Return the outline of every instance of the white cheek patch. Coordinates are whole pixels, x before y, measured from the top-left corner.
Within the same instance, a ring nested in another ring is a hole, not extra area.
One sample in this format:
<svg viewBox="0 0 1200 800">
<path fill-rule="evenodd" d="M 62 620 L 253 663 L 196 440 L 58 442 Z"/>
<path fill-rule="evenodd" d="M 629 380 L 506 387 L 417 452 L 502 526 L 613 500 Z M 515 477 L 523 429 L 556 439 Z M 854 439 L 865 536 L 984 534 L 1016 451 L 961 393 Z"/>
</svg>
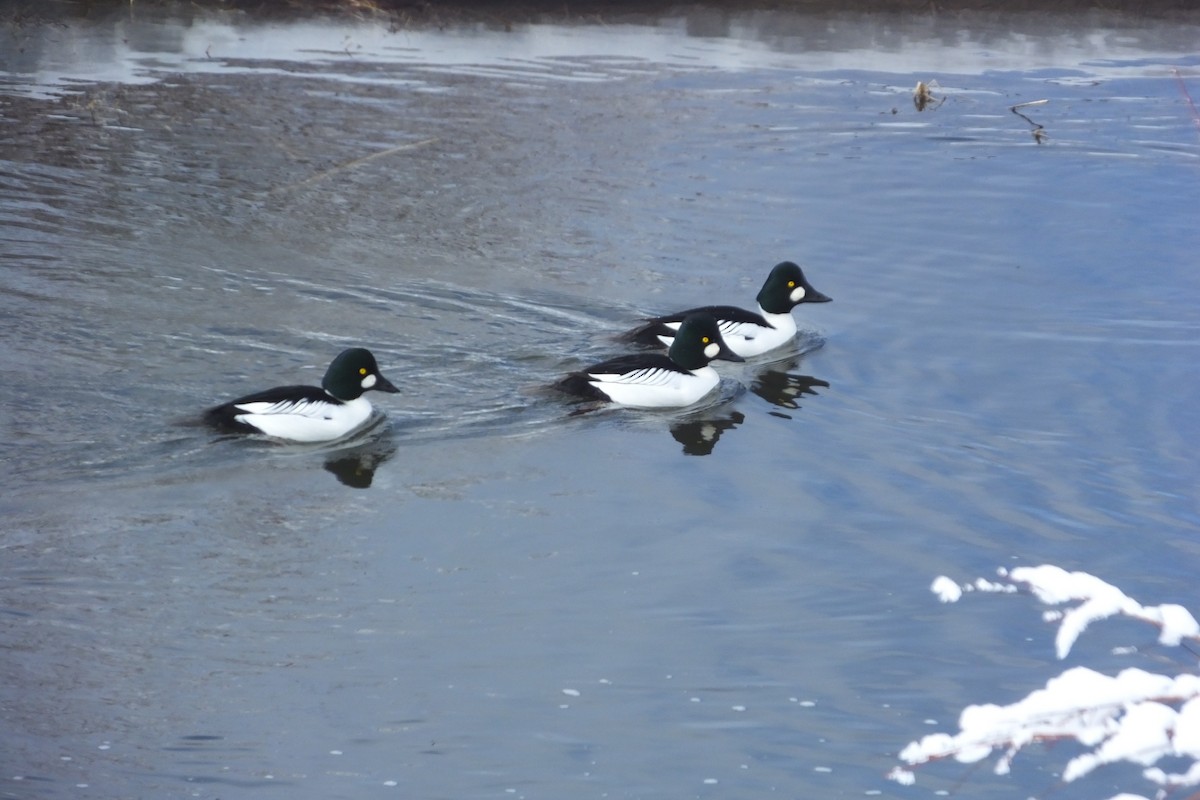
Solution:
<svg viewBox="0 0 1200 800">
<path fill-rule="evenodd" d="M 714 342 L 707 345 L 704 349 L 704 353 L 709 359 L 713 359 L 720 352 L 720 348 L 718 344 Z"/>
<path fill-rule="evenodd" d="M 790 293 L 790 298 L 793 303 L 800 303 L 806 295 L 806 289 L 802 286 L 798 286 Z"/>
<path fill-rule="evenodd" d="M 378 377 L 374 374 L 369 374 L 361 380 L 361 385 L 363 389 L 369 389 L 375 386 Z"/>
</svg>

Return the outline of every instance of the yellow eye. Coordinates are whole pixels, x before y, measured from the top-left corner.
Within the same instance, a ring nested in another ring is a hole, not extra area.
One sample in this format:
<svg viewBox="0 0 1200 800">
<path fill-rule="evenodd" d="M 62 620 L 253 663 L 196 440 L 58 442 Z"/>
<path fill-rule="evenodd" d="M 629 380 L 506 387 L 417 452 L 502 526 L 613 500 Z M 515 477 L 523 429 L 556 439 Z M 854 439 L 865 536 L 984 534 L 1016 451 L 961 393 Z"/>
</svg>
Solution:
<svg viewBox="0 0 1200 800">
<path fill-rule="evenodd" d="M 702 343 L 707 344 L 710 342 L 710 338 L 706 336 L 705 336 L 703 337 L 702 338 Z"/>
<path fill-rule="evenodd" d="M 788 285 L 788 288 L 794 288 L 796 285 L 795 281 L 789 281 L 787 285 Z"/>
<path fill-rule="evenodd" d="M 364 367 L 359 369 L 359 373 L 360 371 L 360 375 L 364 375 L 364 376 L 368 374 L 368 370 Z"/>
</svg>

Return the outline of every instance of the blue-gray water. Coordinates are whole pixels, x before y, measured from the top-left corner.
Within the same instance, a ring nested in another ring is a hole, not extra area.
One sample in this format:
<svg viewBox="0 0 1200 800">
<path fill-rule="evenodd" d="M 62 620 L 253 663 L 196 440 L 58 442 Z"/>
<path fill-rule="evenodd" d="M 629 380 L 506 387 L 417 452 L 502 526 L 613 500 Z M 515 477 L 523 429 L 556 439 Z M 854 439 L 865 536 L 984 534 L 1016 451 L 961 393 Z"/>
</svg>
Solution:
<svg viewBox="0 0 1200 800">
<path fill-rule="evenodd" d="M 1144 602 L 1197 604 L 1200 278 L 1200 115 L 1200 17 L 1021 14 L 813 15 L 704 9 L 649 19 L 390 30 L 386 22 L 174 16 L 133 5 L 116 17 L 12 22 L 0 36 L 0 306 L 4 477 L 0 481 L 0 797 L 439 798 L 924 797 L 939 789 L 998 799 L 1054 790 L 1060 753 L 1035 750 L 1007 778 L 939 763 L 906 788 L 884 780 L 905 742 L 953 726 L 963 704 L 1013 701 L 1061 669 L 1035 602 L 992 596 L 941 607 L 927 588 L 939 573 L 966 580 L 1006 566 L 1047 562 L 1100 575 Z M 584 363 L 621 351 L 611 338 L 643 314 L 720 301 L 750 305 L 768 268 L 795 259 L 833 303 L 799 308 L 804 334 L 791 358 L 722 368 L 722 401 L 691 414 L 572 413 L 545 385 Z M 371 347 L 402 394 L 375 397 L 387 420 L 349 448 L 301 448 L 219 438 L 185 423 L 205 406 L 270 385 L 317 381 L 331 357 L 349 344 Z M 1112 623 L 1087 632 L 1069 663 L 1163 667 L 1109 648 L 1151 642 L 1154 632 Z M 1094 796 L 1142 788 L 1132 770 L 1102 774 Z M 911 94 L 919 79 L 943 102 L 917 112 Z"/>
</svg>

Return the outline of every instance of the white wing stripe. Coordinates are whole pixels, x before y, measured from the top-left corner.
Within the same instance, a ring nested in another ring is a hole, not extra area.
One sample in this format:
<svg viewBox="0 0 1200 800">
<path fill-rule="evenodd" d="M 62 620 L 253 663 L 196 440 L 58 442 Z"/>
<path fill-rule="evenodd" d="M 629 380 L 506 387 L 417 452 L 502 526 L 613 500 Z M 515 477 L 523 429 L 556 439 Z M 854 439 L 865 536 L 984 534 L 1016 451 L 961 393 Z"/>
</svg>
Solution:
<svg viewBox="0 0 1200 800">
<path fill-rule="evenodd" d="M 658 368 L 641 368 L 629 373 L 588 373 L 591 379 L 600 383 L 608 383 L 649 386 L 661 386 L 671 384 L 679 374 L 671 371 Z"/>
<path fill-rule="evenodd" d="M 235 407 L 249 414 L 262 415 L 290 415 L 301 416 L 316 419 L 324 419 L 329 417 L 328 403 L 314 403 L 310 401 L 279 401 L 274 403 L 260 402 L 255 402 L 240 404 Z"/>
<path fill-rule="evenodd" d="M 723 336 L 739 336 L 747 338 L 754 338 L 757 334 L 763 330 L 762 326 L 752 323 L 735 322 L 726 320 L 719 324 L 719 328 Z"/>
</svg>

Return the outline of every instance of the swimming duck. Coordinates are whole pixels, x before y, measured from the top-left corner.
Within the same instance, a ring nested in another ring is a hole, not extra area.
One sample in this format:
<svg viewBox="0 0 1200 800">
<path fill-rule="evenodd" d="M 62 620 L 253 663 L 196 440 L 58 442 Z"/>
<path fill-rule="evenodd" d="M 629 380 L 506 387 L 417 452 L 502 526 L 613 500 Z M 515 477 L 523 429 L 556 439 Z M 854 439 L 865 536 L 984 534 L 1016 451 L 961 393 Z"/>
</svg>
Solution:
<svg viewBox="0 0 1200 800">
<path fill-rule="evenodd" d="M 715 317 L 728 348 L 741 357 L 753 357 L 777 348 L 793 340 L 798 328 L 791 311 L 797 304 L 830 302 L 831 298 L 817 290 L 808 282 L 799 266 L 786 260 L 772 269 L 757 296 L 758 312 L 731 306 L 709 306 L 647 319 L 644 324 L 622 335 L 620 339 L 647 345 L 670 344 L 683 319 L 690 314 L 701 311 Z"/>
<path fill-rule="evenodd" d="M 578 396 L 614 402 L 620 405 L 638 408 L 658 408 L 685 407 L 697 402 L 719 384 L 719 376 L 709 363 L 716 358 L 739 362 L 745 360 L 730 350 L 723 340 L 716 321 L 710 314 L 696 313 L 685 317 L 675 332 L 667 354 L 653 353 L 633 354 L 615 358 L 569 374 L 555 385 L 561 390 Z"/>
<path fill-rule="evenodd" d="M 278 387 L 251 394 L 204 411 L 204 421 L 223 432 L 259 434 L 305 443 L 337 440 L 356 430 L 370 418 L 374 407 L 362 394 L 372 389 L 396 394 L 399 390 L 381 374 L 374 356 L 365 348 L 351 348 L 340 353 L 330 364 L 319 387 L 300 385 Z"/>
</svg>

